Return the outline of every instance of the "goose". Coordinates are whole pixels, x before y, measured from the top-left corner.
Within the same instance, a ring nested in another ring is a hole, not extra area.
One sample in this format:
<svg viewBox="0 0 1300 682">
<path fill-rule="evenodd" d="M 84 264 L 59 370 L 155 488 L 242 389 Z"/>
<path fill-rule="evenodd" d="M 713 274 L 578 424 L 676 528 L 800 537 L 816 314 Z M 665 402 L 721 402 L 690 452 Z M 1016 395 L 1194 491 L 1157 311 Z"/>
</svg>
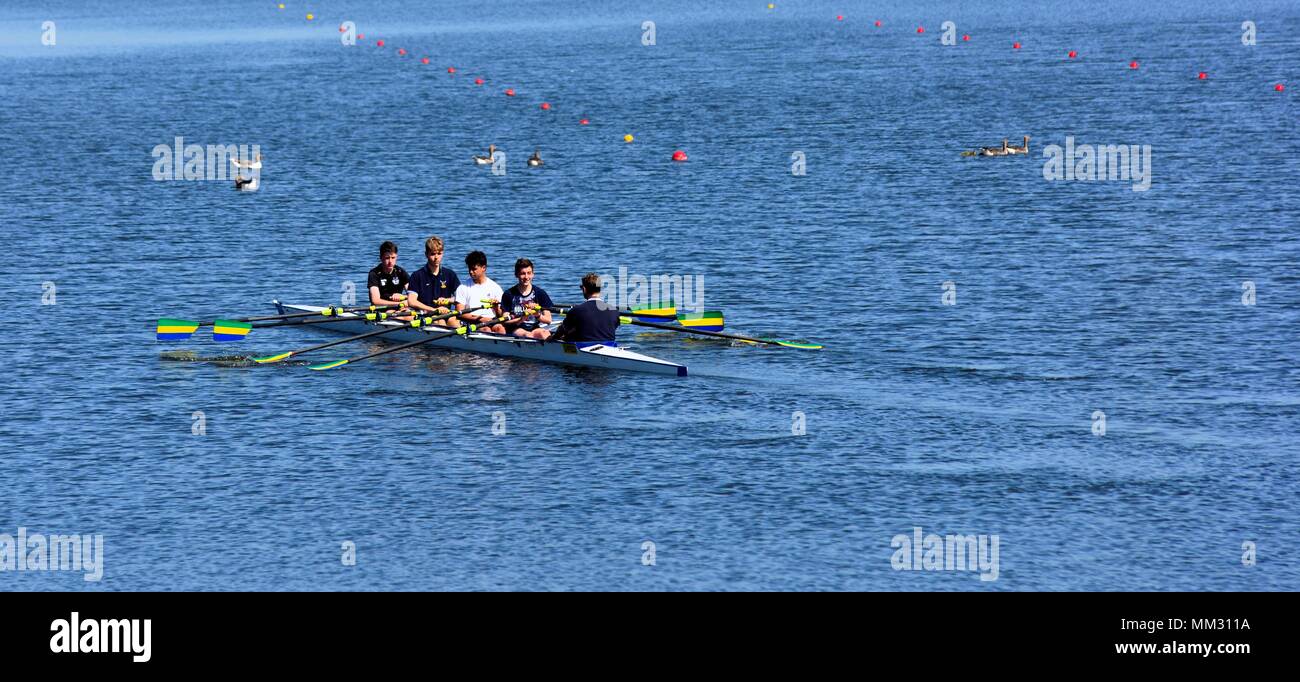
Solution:
<svg viewBox="0 0 1300 682">
<path fill-rule="evenodd" d="M 535 167 L 543 165 L 543 161 L 540 157 L 538 150 L 535 149 L 534 154 L 526 160 L 529 166 Z"/>
<path fill-rule="evenodd" d="M 492 164 L 496 148 L 494 144 L 490 144 L 488 150 L 488 155 L 486 156 L 476 155 L 472 157 L 475 163 L 479 165 Z"/>
<path fill-rule="evenodd" d="M 1002 156 L 1009 155 L 1010 153 L 1008 145 L 1008 140 L 1004 139 L 1001 148 L 989 147 L 985 147 L 980 150 L 982 156 Z"/>
<path fill-rule="evenodd" d="M 1030 137 L 1026 135 L 1027 136 L 1023 136 L 1023 144 L 1020 146 L 1012 146 L 1007 148 L 1007 153 L 1012 155 L 1019 154 L 1029 154 L 1029 144 Z"/>
</svg>

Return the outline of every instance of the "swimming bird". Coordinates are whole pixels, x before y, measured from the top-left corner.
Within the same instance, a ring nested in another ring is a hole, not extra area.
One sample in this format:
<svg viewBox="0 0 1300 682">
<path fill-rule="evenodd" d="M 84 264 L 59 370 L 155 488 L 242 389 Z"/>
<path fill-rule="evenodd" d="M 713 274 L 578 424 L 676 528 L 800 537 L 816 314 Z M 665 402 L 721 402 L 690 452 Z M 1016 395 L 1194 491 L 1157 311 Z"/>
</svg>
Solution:
<svg viewBox="0 0 1300 682">
<path fill-rule="evenodd" d="M 986 147 L 980 148 L 978 155 L 987 157 L 1008 155 L 1011 153 L 1008 144 L 1008 140 L 1004 139 L 1001 148 L 991 147 Z"/>
<path fill-rule="evenodd" d="M 487 156 L 475 155 L 472 157 L 475 163 L 479 165 L 484 165 L 492 163 L 496 148 L 494 144 L 490 144 L 488 150 Z"/>
<path fill-rule="evenodd" d="M 534 154 L 527 159 L 527 164 L 534 167 L 544 165 L 542 160 L 537 149 L 535 149 Z"/>
<path fill-rule="evenodd" d="M 1007 148 L 1007 153 L 1012 155 L 1019 154 L 1029 154 L 1029 144 L 1030 136 L 1026 135 L 1023 138 L 1023 144 L 1020 146 L 1012 146 Z"/>
</svg>

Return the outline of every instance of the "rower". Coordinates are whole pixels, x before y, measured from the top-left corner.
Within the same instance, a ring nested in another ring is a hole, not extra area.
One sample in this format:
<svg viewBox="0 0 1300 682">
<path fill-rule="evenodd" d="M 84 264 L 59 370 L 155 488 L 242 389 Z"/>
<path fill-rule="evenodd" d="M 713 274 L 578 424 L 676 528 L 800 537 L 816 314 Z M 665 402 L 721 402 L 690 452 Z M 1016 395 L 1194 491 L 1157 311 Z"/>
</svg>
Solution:
<svg viewBox="0 0 1300 682">
<path fill-rule="evenodd" d="M 532 167 L 540 166 L 544 164 L 539 154 L 539 150 L 535 149 L 534 154 L 527 159 L 527 164 Z"/>
<path fill-rule="evenodd" d="M 452 311 L 455 292 L 460 286 L 460 281 L 455 272 L 441 265 L 444 249 L 444 242 L 437 236 L 432 236 L 427 239 L 425 244 L 426 264 L 414 273 L 410 278 L 408 301 L 411 308 L 435 314 L 444 314 Z M 454 316 L 445 320 L 439 320 L 434 324 L 456 328 L 461 325 Z"/>
<path fill-rule="evenodd" d="M 614 345 L 615 334 L 620 322 L 620 313 L 616 308 L 605 303 L 601 298 L 600 278 L 594 273 L 588 273 L 582 279 L 581 286 L 585 301 L 569 310 L 560 326 L 552 336 L 550 340 L 562 340 L 572 342 L 579 346 L 599 344 Z"/>
<path fill-rule="evenodd" d="M 501 309 L 514 318 L 525 317 L 521 323 L 508 325 L 505 329 L 505 333 L 510 333 L 517 337 L 545 340 L 550 336 L 550 332 L 543 326 L 552 322 L 550 310 L 553 304 L 548 294 L 540 288 L 532 285 L 534 274 L 534 265 L 528 258 L 520 258 L 516 261 L 514 269 L 518 283 L 505 291 L 501 299 Z M 539 307 L 541 312 L 535 312 Z"/>
<path fill-rule="evenodd" d="M 463 313 L 460 318 L 463 323 L 478 325 L 481 330 L 502 334 L 506 333 L 505 327 L 500 324 L 491 324 L 501 313 L 500 304 L 503 294 L 501 287 L 486 275 L 487 263 L 486 255 L 482 252 L 475 250 L 466 255 L 465 262 L 472 284 L 461 284 L 455 291 L 455 308 Z M 466 312 L 487 305 L 483 301 L 490 301 L 491 308 Z"/>
<path fill-rule="evenodd" d="M 405 270 L 396 265 L 398 250 L 396 244 L 390 241 L 384 241 L 379 247 L 380 263 L 368 272 L 368 286 L 371 306 L 384 307 L 399 306 L 408 299 L 407 289 L 411 278 Z"/>
</svg>

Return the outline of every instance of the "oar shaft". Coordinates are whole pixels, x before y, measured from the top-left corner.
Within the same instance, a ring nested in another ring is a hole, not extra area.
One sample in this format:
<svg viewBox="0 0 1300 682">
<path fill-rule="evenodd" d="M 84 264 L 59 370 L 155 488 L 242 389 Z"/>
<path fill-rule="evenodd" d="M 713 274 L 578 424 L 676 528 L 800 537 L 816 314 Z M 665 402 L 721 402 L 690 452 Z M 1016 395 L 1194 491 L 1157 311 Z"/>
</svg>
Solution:
<svg viewBox="0 0 1300 682">
<path fill-rule="evenodd" d="M 320 311 L 285 314 L 278 315 L 237 318 L 221 318 L 242 322 L 252 322 L 272 320 L 282 320 L 305 317 L 320 316 L 333 317 L 339 312 L 357 312 L 361 311 L 374 312 L 389 308 L 405 308 L 405 303 L 393 306 L 360 306 L 343 308 L 339 307 L 328 307 Z M 213 326 L 217 320 L 198 322 L 198 327 Z"/>
</svg>

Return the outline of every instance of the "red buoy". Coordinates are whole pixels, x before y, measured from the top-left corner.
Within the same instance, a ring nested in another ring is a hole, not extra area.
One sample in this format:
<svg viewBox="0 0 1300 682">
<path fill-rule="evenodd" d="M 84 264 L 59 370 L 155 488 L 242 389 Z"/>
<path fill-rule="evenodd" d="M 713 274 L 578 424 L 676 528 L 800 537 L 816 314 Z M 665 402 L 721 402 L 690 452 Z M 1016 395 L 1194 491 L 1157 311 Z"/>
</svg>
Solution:
<svg viewBox="0 0 1300 682">
<path fill-rule="evenodd" d="M 456 69 L 453 67 L 448 67 L 447 71 L 450 75 L 456 73 Z"/>
<path fill-rule="evenodd" d="M 400 56 L 404 56 L 406 54 L 406 50 L 404 49 L 400 49 L 399 48 L 398 53 Z"/>
<path fill-rule="evenodd" d="M 1138 69 L 1139 65 L 1137 61 L 1131 61 L 1129 65 L 1130 70 L 1131 69 Z"/>
<path fill-rule="evenodd" d="M 364 34 L 358 34 L 356 38 L 360 40 L 365 38 Z"/>
<path fill-rule="evenodd" d="M 1077 52 L 1073 50 L 1072 50 L 1068 52 L 1068 56 L 1071 60 L 1077 57 Z"/>
<path fill-rule="evenodd" d="M 548 102 L 543 102 L 539 107 L 543 110 L 549 110 L 551 106 Z"/>
<path fill-rule="evenodd" d="M 1198 77 L 1198 79 L 1204 80 L 1208 77 L 1206 72 L 1199 72 Z"/>
<path fill-rule="evenodd" d="M 1017 50 L 1021 49 L 1021 44 L 1018 42 L 1014 42 L 1013 45 L 1013 49 Z"/>
<path fill-rule="evenodd" d="M 882 26 L 882 22 L 879 20 L 878 20 L 874 22 L 874 24 L 876 27 L 880 27 Z"/>
<path fill-rule="evenodd" d="M 924 27 L 918 27 L 916 32 L 919 34 L 923 34 L 925 31 Z"/>
<path fill-rule="evenodd" d="M 1275 85 L 1274 90 L 1275 88 L 1275 91 L 1281 92 L 1285 89 L 1283 84 L 1280 83 Z"/>
<path fill-rule="evenodd" d="M 676 162 L 685 162 L 688 158 L 687 154 L 681 150 L 675 150 L 672 155 L 672 160 Z"/>
<path fill-rule="evenodd" d="M 346 27 L 342 25 L 340 25 L 339 30 L 339 32 L 344 32 L 346 31 Z"/>
<path fill-rule="evenodd" d="M 477 85 L 483 85 L 485 81 L 481 78 L 476 78 L 475 83 Z"/>
<path fill-rule="evenodd" d="M 376 43 L 378 47 L 383 47 L 385 43 L 384 44 L 384 40 L 380 39 Z"/>
<path fill-rule="evenodd" d="M 968 41 L 970 40 L 970 36 L 968 34 L 964 34 L 963 37 L 963 41 Z"/>
<path fill-rule="evenodd" d="M 511 96 L 511 97 L 515 96 L 515 91 L 512 89 L 506 89 L 505 91 L 505 95 L 507 96 Z"/>
<path fill-rule="evenodd" d="M 843 19 L 843 15 L 837 15 L 836 20 L 838 21 L 842 21 Z"/>
<path fill-rule="evenodd" d="M 580 125 L 587 125 L 589 124 L 589 120 L 585 118 L 584 118 L 580 120 Z"/>
</svg>

